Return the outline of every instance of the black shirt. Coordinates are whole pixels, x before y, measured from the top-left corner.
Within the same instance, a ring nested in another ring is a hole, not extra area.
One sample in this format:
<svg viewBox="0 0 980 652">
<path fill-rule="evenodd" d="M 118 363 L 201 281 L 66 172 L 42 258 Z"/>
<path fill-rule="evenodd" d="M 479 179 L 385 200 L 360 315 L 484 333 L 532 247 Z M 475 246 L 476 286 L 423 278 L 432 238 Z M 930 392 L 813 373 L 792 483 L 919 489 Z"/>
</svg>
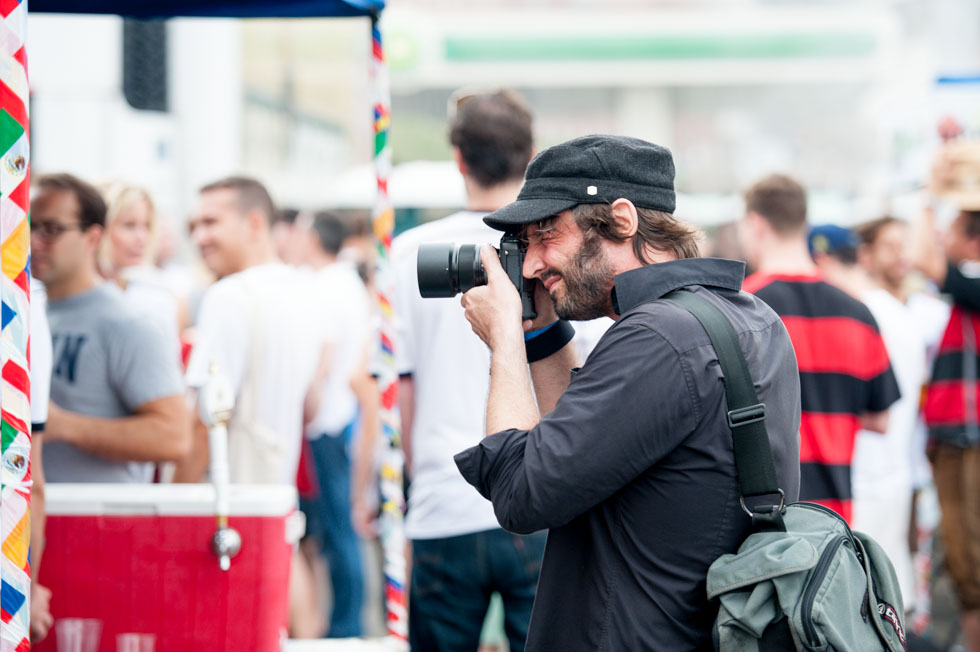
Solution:
<svg viewBox="0 0 980 652">
<path fill-rule="evenodd" d="M 976 312 L 980 312 L 980 278 L 973 276 L 968 276 L 955 265 L 947 264 L 947 275 L 942 290 L 946 293 L 950 294 L 954 302 Z"/>
<path fill-rule="evenodd" d="M 741 510 L 721 371 L 707 335 L 694 317 L 675 304 L 657 299 L 684 286 L 713 302 L 731 322 L 737 332 L 761 401 L 767 404 L 767 423 L 780 483 L 788 501 L 796 500 L 799 488 L 799 379 L 792 345 L 779 317 L 759 299 L 739 291 L 745 265 L 718 259 L 687 259 L 642 267 L 615 277 L 614 299 L 621 316 L 605 334 L 556 405 L 533 429 L 500 431 L 455 457 L 461 473 L 492 503 L 502 527 L 520 534 L 550 528 L 527 643 L 527 650 L 683 651 L 710 649 L 710 628 L 714 613 L 705 596 L 707 567 L 721 554 L 735 552 L 748 532 L 749 520 Z"/>
</svg>

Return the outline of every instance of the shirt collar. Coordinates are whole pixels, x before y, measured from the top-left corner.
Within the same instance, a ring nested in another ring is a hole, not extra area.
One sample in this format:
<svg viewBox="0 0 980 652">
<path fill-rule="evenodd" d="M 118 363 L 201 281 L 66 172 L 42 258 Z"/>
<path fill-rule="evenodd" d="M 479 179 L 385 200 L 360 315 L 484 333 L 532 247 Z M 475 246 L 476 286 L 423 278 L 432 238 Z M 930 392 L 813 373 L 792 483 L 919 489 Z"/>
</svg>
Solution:
<svg viewBox="0 0 980 652">
<path fill-rule="evenodd" d="M 612 305 L 615 312 L 621 315 L 640 304 L 658 299 L 672 291 L 691 285 L 698 285 L 740 291 L 745 272 L 745 262 L 716 258 L 690 258 L 648 265 L 619 274 L 615 278 L 612 293 Z"/>
</svg>

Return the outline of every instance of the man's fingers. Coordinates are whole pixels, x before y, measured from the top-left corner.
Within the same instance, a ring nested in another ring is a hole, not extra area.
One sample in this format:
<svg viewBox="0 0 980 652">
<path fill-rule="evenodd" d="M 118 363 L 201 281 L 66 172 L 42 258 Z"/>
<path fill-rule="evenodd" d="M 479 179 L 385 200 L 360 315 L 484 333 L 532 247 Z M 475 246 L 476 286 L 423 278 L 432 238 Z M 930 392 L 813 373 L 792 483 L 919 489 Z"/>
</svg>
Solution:
<svg viewBox="0 0 980 652">
<path fill-rule="evenodd" d="M 490 245 L 483 245 L 481 248 L 481 261 L 487 274 L 488 279 L 500 276 L 507 277 L 500 263 L 499 257 L 496 250 Z"/>
<path fill-rule="evenodd" d="M 474 299 L 469 294 L 475 290 L 471 290 L 463 294 L 460 300 L 461 305 L 464 309 L 464 316 L 472 325 L 474 317 L 471 309 L 473 306 Z"/>
<path fill-rule="evenodd" d="M 469 290 L 461 295 L 460 302 L 461 306 L 466 310 L 470 310 L 477 304 L 482 293 L 484 293 L 488 291 L 485 286 L 477 286 Z"/>
</svg>

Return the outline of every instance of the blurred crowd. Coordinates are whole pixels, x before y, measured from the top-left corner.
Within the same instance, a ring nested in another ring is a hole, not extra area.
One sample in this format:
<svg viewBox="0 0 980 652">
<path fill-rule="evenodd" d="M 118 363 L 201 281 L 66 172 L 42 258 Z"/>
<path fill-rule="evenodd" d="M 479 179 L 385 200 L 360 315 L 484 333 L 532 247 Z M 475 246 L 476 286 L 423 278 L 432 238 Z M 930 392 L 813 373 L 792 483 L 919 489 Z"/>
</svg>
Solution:
<svg viewBox="0 0 980 652">
<path fill-rule="evenodd" d="M 146 190 L 120 182 L 96 186 L 66 173 L 34 178 L 31 201 L 33 494 L 32 635 L 43 639 L 51 625 L 50 593 L 36 577 L 42 565 L 45 482 L 150 483 L 207 481 L 209 461 L 208 435 L 196 395 L 215 373 L 229 380 L 236 400 L 228 425 L 231 482 L 296 485 L 308 532 L 293 558 L 290 635 L 297 638 L 362 636 L 366 585 L 363 541 L 377 537 L 376 455 L 380 442 L 380 399 L 376 376 L 379 318 L 373 281 L 375 247 L 367 215 L 276 208 L 268 190 L 256 179 L 229 176 L 202 187 L 187 230 L 200 264 L 177 262 L 178 233 L 161 221 Z M 752 271 L 743 288 L 760 296 L 782 317 L 793 341 L 802 380 L 801 499 L 823 502 L 881 543 L 896 567 L 911 630 L 923 645 L 980 652 L 980 491 L 977 335 L 980 329 L 980 170 L 976 150 L 946 129 L 926 191 L 934 200 L 913 224 L 887 215 L 854 226 L 809 224 L 805 188 L 789 175 L 772 175 L 747 188 L 736 230 L 707 234 L 701 253 L 736 250 Z M 518 96 L 508 91 L 454 95 L 450 102 L 450 141 L 468 193 L 466 210 L 401 234 L 392 246 L 403 440 L 408 482 L 406 532 L 411 543 L 410 631 L 413 649 L 475 649 L 481 642 L 523 649 L 545 535 L 516 536 L 500 529 L 490 504 L 460 477 L 452 456 L 482 438 L 490 353 L 471 332 L 456 299 L 421 300 L 416 287 L 415 254 L 423 242 L 488 242 L 499 237 L 480 217 L 514 201 L 533 151 L 531 113 Z M 583 361 L 610 321 L 579 324 L 576 345 Z M 493 593 L 503 605 L 497 636 L 484 630 Z"/>
<path fill-rule="evenodd" d="M 42 564 L 45 482 L 206 482 L 209 464 L 208 432 L 197 409 L 197 391 L 216 373 L 230 383 L 236 402 L 228 425 L 231 482 L 302 485 L 309 541 L 294 561 L 295 591 L 294 630 L 310 638 L 326 633 L 326 611 L 316 609 L 312 566 L 327 558 L 335 595 L 330 631 L 336 636 L 358 636 L 363 577 L 357 534 L 372 536 L 371 452 L 378 435 L 378 392 L 369 368 L 377 328 L 372 301 L 363 226 L 334 214 L 276 210 L 267 190 L 256 180 L 232 176 L 202 188 L 199 207 L 189 224 L 189 236 L 200 252 L 201 268 L 173 262 L 173 235 L 159 230 L 153 200 L 143 189 L 118 183 L 99 187 L 66 173 L 35 178 L 32 200 L 32 298 L 34 473 L 33 568 L 35 583 Z M 32 630 L 41 638 L 50 626 L 49 591 L 37 582 L 33 593 Z M 359 470 L 351 468 L 351 446 L 364 446 Z"/>
</svg>

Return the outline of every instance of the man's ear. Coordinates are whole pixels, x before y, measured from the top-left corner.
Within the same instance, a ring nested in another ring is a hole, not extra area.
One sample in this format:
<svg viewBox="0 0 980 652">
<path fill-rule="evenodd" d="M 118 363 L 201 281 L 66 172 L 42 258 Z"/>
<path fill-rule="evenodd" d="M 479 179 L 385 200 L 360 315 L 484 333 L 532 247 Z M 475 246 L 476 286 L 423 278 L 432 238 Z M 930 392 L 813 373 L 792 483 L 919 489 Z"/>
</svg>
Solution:
<svg viewBox="0 0 980 652">
<path fill-rule="evenodd" d="M 85 237 L 91 247 L 97 248 L 104 235 L 105 231 L 104 227 L 99 225 L 94 225 L 85 230 Z"/>
<path fill-rule="evenodd" d="M 453 147 L 452 150 L 454 159 L 456 163 L 457 167 L 459 171 L 464 177 L 468 175 L 468 167 L 458 147 Z"/>
<path fill-rule="evenodd" d="M 248 230 L 254 233 L 259 233 L 267 229 L 271 232 L 271 226 L 267 217 L 262 211 L 256 208 L 248 211 L 245 216 L 248 226 Z"/>
<path fill-rule="evenodd" d="M 970 260 L 975 261 L 980 261 L 980 236 L 976 236 L 969 239 L 969 250 Z"/>
<path fill-rule="evenodd" d="M 618 198 L 611 205 L 610 210 L 613 220 L 613 225 L 616 233 L 623 238 L 630 238 L 636 234 L 638 227 L 638 215 L 635 207 L 630 200 L 623 198 Z"/>
<path fill-rule="evenodd" d="M 857 262 L 864 270 L 870 272 L 871 270 L 871 254 L 870 245 L 863 243 L 857 247 Z"/>
<path fill-rule="evenodd" d="M 811 256 L 813 262 L 820 271 L 826 273 L 830 270 L 832 271 L 835 267 L 836 259 L 829 255 L 818 252 L 814 252 Z"/>
<path fill-rule="evenodd" d="M 766 218 L 754 211 L 747 211 L 745 219 L 749 227 L 749 231 L 755 239 L 760 240 L 768 237 L 774 234 L 773 228 Z"/>
</svg>

